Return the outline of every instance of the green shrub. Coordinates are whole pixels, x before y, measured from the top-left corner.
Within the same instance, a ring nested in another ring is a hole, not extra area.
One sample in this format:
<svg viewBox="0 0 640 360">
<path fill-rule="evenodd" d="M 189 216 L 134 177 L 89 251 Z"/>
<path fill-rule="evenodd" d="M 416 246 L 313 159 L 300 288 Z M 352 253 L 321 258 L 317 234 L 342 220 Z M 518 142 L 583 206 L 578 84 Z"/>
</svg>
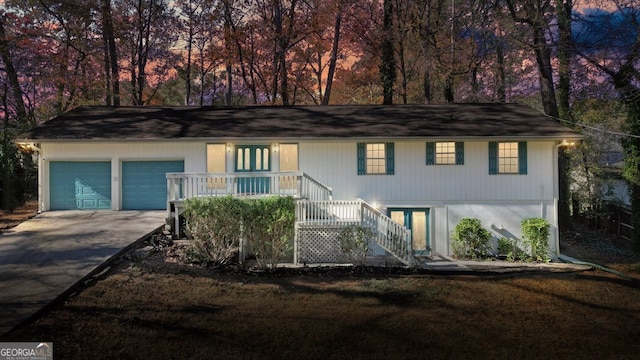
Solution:
<svg viewBox="0 0 640 360">
<path fill-rule="evenodd" d="M 483 228 L 479 219 L 471 218 L 463 218 L 456 226 L 452 234 L 452 246 L 454 257 L 476 259 L 488 256 L 490 249 L 489 241 L 491 236 L 489 231 Z"/>
<path fill-rule="evenodd" d="M 535 261 L 542 261 L 546 262 L 550 261 L 550 251 L 549 247 L 550 225 L 547 220 L 540 218 L 528 218 L 523 220 L 521 224 L 522 226 L 523 241 L 525 245 L 529 247 L 531 258 Z"/>
<path fill-rule="evenodd" d="M 363 264 L 366 254 L 369 250 L 369 240 L 373 233 L 368 229 L 362 226 L 356 225 L 345 227 L 345 229 L 339 235 L 341 250 L 350 262 L 354 264 Z"/>
<path fill-rule="evenodd" d="M 187 261 L 201 263 L 212 266 L 223 266 L 229 264 L 237 253 L 239 248 L 239 242 L 242 235 L 242 220 L 246 205 L 240 200 L 229 196 L 225 197 L 192 198 L 185 201 L 185 209 L 184 216 L 186 220 L 186 233 L 192 240 L 185 253 Z"/>
<path fill-rule="evenodd" d="M 505 237 L 503 237 L 498 240 L 497 246 L 498 254 L 503 255 L 507 255 L 511 252 L 513 252 L 513 246 L 512 241 Z"/>
<path fill-rule="evenodd" d="M 263 198 L 246 200 L 246 211 L 243 219 L 244 233 L 246 238 L 249 242 L 252 250 L 260 267 L 264 269 L 268 268 L 273 270 L 291 248 L 290 243 L 294 236 L 295 226 L 295 204 L 292 197 L 286 197 L 272 196 Z"/>
<path fill-rule="evenodd" d="M 518 260 L 526 260 L 527 256 L 526 252 L 520 248 L 518 239 L 510 239 L 503 237 L 498 240 L 498 251 L 499 255 L 506 255 L 506 260 L 512 262 Z"/>
</svg>

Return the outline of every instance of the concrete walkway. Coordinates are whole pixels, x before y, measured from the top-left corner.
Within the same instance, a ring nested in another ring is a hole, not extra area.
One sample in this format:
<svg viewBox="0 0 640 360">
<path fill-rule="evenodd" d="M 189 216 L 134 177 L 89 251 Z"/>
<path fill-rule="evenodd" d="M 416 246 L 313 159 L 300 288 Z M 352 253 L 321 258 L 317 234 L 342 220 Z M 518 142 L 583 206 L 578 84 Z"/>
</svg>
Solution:
<svg viewBox="0 0 640 360">
<path fill-rule="evenodd" d="M 0 235 L 0 337 L 41 309 L 107 260 L 127 246 L 148 234 L 164 224 L 165 211 L 54 211 L 41 214 L 5 232 Z"/>
</svg>

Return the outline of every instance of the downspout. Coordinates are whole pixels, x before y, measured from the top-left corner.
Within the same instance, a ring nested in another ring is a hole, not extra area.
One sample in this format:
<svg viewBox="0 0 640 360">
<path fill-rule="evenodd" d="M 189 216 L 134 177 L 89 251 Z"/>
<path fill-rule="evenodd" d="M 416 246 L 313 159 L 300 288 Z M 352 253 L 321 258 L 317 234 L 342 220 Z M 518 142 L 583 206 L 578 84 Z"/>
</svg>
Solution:
<svg viewBox="0 0 640 360">
<path fill-rule="evenodd" d="M 582 261 L 566 256 L 562 255 L 563 256 L 559 256 L 559 260 L 563 262 L 573 264 L 587 266 L 606 272 L 616 275 L 627 280 L 629 280 L 637 284 L 640 283 L 640 281 L 636 278 L 629 276 L 628 275 L 601 265 L 594 263 Z"/>
<path fill-rule="evenodd" d="M 553 243 L 553 253 L 556 257 L 560 254 L 559 243 L 559 235 L 560 231 L 559 226 L 559 213 L 558 209 L 559 195 L 559 173 L 558 169 L 559 159 L 559 147 L 566 145 L 565 139 L 563 141 L 555 144 L 553 148 L 553 208 L 554 206 L 553 219 L 554 225 L 556 230 L 554 234 Z"/>
</svg>

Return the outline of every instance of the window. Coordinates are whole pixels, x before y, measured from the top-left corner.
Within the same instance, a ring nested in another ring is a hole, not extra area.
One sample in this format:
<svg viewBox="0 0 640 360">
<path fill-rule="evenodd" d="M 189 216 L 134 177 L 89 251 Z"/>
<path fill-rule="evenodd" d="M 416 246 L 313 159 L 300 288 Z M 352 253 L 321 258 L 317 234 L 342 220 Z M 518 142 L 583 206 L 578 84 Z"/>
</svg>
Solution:
<svg viewBox="0 0 640 360">
<path fill-rule="evenodd" d="M 366 174 L 382 174 L 386 173 L 386 168 L 385 143 L 375 143 L 373 144 L 366 144 Z"/>
<path fill-rule="evenodd" d="M 446 142 L 426 142 L 426 165 L 464 165 L 464 142 L 458 142 L 448 141 Z"/>
<path fill-rule="evenodd" d="M 279 157 L 280 171 L 298 171 L 298 144 L 279 144 Z"/>
<path fill-rule="evenodd" d="M 489 142 L 489 173 L 493 175 L 496 174 L 527 174 L 527 142 Z"/>
<path fill-rule="evenodd" d="M 518 173 L 519 166 L 518 159 L 519 161 L 518 152 L 518 142 L 504 142 L 498 143 L 498 173 Z"/>
<path fill-rule="evenodd" d="M 207 173 L 226 173 L 226 157 L 225 144 L 207 144 Z M 207 184 L 208 188 L 226 188 L 225 178 L 209 178 Z"/>
<path fill-rule="evenodd" d="M 379 174 L 394 175 L 394 143 L 357 143 L 357 151 L 358 175 L 366 175 Z"/>
<path fill-rule="evenodd" d="M 279 144 L 279 161 L 280 171 L 287 172 L 296 172 L 299 170 L 298 163 L 298 144 Z M 279 176 L 279 185 L 280 189 L 297 189 L 297 176 L 290 176 Z"/>
</svg>

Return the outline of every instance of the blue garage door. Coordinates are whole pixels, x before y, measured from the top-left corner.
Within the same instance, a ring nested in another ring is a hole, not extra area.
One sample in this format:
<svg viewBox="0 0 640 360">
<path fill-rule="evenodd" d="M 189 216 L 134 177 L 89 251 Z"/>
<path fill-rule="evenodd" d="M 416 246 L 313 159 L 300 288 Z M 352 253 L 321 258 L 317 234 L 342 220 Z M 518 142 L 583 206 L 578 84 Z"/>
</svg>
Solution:
<svg viewBox="0 0 640 360">
<path fill-rule="evenodd" d="M 82 162 L 52 161 L 49 168 L 50 172 L 50 209 L 55 210 L 84 209 L 111 209 L 111 163 L 107 161 L 105 162 Z"/>
<path fill-rule="evenodd" d="M 122 195 L 123 209 L 130 210 L 141 210 L 166 209 L 167 199 L 167 186 L 166 173 L 173 172 L 184 172 L 184 161 L 128 161 L 122 163 Z"/>
</svg>

